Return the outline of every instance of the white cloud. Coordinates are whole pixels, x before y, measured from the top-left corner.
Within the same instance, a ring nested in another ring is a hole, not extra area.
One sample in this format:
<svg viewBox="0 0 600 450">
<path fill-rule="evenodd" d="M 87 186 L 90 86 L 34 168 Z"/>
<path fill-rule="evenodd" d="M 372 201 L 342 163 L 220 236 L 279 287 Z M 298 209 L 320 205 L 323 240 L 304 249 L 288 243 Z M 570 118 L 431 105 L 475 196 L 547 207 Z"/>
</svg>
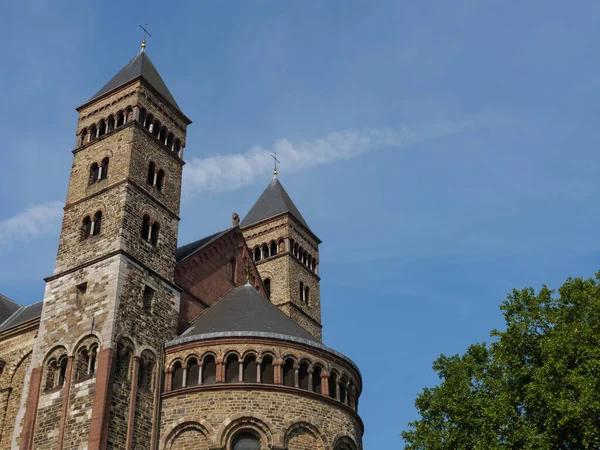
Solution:
<svg viewBox="0 0 600 450">
<path fill-rule="evenodd" d="M 286 173 L 302 171 L 313 166 L 328 164 L 337 160 L 351 159 L 363 153 L 388 148 L 403 148 L 421 142 L 456 133 L 472 126 L 476 120 L 467 119 L 459 121 L 440 120 L 423 127 L 410 127 L 403 125 L 396 129 L 371 129 L 363 131 L 351 130 L 330 133 L 326 137 L 293 143 L 286 139 L 278 139 L 270 150 L 256 145 L 243 154 L 230 154 L 190 160 L 185 166 L 184 185 L 184 193 L 188 195 L 203 192 L 214 192 L 231 191 L 250 184 L 265 174 L 273 164 L 271 153 L 276 152 L 281 161 L 281 167 Z"/>
<path fill-rule="evenodd" d="M 60 228 L 60 223 L 63 213 L 63 203 L 58 201 L 51 201 L 46 203 L 30 206 L 24 211 L 4 220 L 0 221 L 0 250 L 12 244 L 16 243 L 29 242 L 39 237 L 56 231 Z"/>
</svg>

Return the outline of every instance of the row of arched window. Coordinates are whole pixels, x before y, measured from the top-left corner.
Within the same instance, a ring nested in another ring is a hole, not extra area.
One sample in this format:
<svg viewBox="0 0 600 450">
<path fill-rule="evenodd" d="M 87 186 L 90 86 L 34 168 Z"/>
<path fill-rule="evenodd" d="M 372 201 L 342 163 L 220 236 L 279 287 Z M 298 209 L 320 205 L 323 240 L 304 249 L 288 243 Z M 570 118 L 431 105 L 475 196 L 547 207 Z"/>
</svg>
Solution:
<svg viewBox="0 0 600 450">
<path fill-rule="evenodd" d="M 122 382 L 126 380 L 132 381 L 133 367 L 135 360 L 134 344 L 128 338 L 123 338 L 118 341 L 116 356 L 115 376 L 117 382 Z M 156 364 L 156 357 L 148 350 L 144 350 L 137 360 L 138 368 L 137 384 L 140 389 L 144 389 L 149 391 L 153 391 L 155 386 Z"/>
<path fill-rule="evenodd" d="M 159 234 L 160 228 L 160 224 L 156 221 L 153 222 L 149 215 L 144 215 L 143 219 L 142 228 L 142 239 L 156 247 L 158 241 Z"/>
<path fill-rule="evenodd" d="M 107 118 L 101 120 L 96 124 L 82 130 L 79 139 L 79 146 L 82 146 L 99 138 L 106 134 L 111 132 L 129 122 L 133 117 L 133 111 L 131 107 L 128 107 L 125 111 L 120 111 L 115 115 L 111 115 Z"/>
<path fill-rule="evenodd" d="M 106 179 L 108 177 L 109 159 L 108 157 L 105 157 L 100 164 L 94 162 L 90 167 L 89 181 L 88 184 L 90 185 L 102 180 Z"/>
<path fill-rule="evenodd" d="M 154 162 L 150 161 L 148 169 L 147 178 L 147 184 L 157 188 L 158 191 L 162 192 L 163 187 L 164 183 L 165 173 L 163 169 L 157 169 Z"/>
<path fill-rule="evenodd" d="M 52 352 L 45 364 L 44 377 L 44 391 L 49 391 L 63 387 L 67 378 L 68 359 L 65 348 L 60 348 Z M 73 369 L 73 377 L 75 382 L 83 381 L 94 376 L 97 368 L 97 359 L 98 345 L 96 341 L 91 341 L 82 344 L 76 352 Z"/>
<path fill-rule="evenodd" d="M 180 139 L 175 137 L 173 133 L 168 130 L 166 126 L 162 125 L 160 121 L 153 116 L 152 114 L 147 112 L 145 108 L 141 108 L 139 114 L 139 121 L 142 125 L 145 128 L 172 152 L 179 154 L 182 147 Z"/>
<path fill-rule="evenodd" d="M 285 251 L 285 242 L 282 238 L 277 242 L 273 241 L 255 247 L 253 250 L 254 261 L 257 262 L 264 259 L 274 256 L 279 253 Z"/>
<path fill-rule="evenodd" d="M 309 254 L 307 250 L 306 250 L 296 242 L 290 239 L 290 251 L 292 255 L 296 258 L 312 272 L 317 273 L 317 269 L 318 263 L 316 258 Z"/>
<path fill-rule="evenodd" d="M 98 123 L 82 129 L 78 142 L 78 146 L 82 146 L 103 136 L 130 122 L 133 118 L 133 109 L 129 107 L 124 110 L 120 111 L 115 115 L 112 115 L 99 121 Z M 171 151 L 181 156 L 182 144 L 180 139 L 175 137 L 174 133 L 169 131 L 167 127 L 163 124 L 144 108 L 140 108 L 138 122 Z"/>
<path fill-rule="evenodd" d="M 221 363 L 212 353 L 208 353 L 201 358 L 190 356 L 185 361 L 175 360 L 167 370 L 167 388 L 171 390 L 183 389 L 200 385 L 211 385 L 217 383 L 256 383 L 282 385 L 309 391 L 328 396 L 356 409 L 356 391 L 355 384 L 344 374 L 336 369 L 331 369 L 328 373 L 322 364 L 318 363 L 313 364 L 306 360 L 297 361 L 294 357 L 289 356 L 280 361 L 270 354 L 259 355 L 250 351 L 242 358 L 236 353 L 230 353 Z"/>
<path fill-rule="evenodd" d="M 102 211 L 98 210 L 93 216 L 87 216 L 83 219 L 82 223 L 81 232 L 82 239 L 86 239 L 92 236 L 98 235 L 100 233 L 102 224 Z"/>
</svg>

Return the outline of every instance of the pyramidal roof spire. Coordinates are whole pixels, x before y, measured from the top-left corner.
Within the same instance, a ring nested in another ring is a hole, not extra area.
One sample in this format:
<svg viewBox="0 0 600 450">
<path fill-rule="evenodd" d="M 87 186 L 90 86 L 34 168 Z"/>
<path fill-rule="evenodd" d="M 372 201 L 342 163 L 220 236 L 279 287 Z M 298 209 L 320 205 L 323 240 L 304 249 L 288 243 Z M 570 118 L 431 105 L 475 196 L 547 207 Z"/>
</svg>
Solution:
<svg viewBox="0 0 600 450">
<path fill-rule="evenodd" d="M 142 48 L 132 60 L 128 63 L 114 76 L 93 96 L 86 102 L 86 104 L 112 92 L 130 83 L 137 79 L 143 79 L 167 102 L 180 113 L 183 114 L 179 106 L 159 74 L 156 68 L 145 51 L 146 43 L 145 38 L 142 42 Z"/>
</svg>

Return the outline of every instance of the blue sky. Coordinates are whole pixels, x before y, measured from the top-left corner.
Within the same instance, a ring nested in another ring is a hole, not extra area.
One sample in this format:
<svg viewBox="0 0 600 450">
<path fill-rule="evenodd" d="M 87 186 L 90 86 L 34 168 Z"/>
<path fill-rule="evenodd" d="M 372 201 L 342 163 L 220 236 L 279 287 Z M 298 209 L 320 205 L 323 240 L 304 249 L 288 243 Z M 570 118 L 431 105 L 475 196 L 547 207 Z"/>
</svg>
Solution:
<svg viewBox="0 0 600 450">
<path fill-rule="evenodd" d="M 281 160 L 280 179 L 314 231 L 322 238 L 320 271 L 325 343 L 351 356 L 362 369 L 365 384 L 359 411 L 365 423 L 364 448 L 402 448 L 400 431 L 417 416 L 413 404 L 417 392 L 438 382 L 430 363 L 440 354 L 462 352 L 471 343 L 488 339 L 490 329 L 503 326 L 497 306 L 513 287 L 559 285 L 569 276 L 591 276 L 598 268 L 600 214 L 598 208 L 600 65 L 598 54 L 600 5 L 596 2 L 500 2 L 474 1 L 434 2 L 365 1 L 223 2 L 124 2 L 117 4 L 27 0 L 3 4 L 0 25 L 2 56 L 0 75 L 0 168 L 0 292 L 26 305 L 43 297 L 43 277 L 52 273 L 75 138 L 76 107 L 88 99 L 138 51 L 141 35 L 137 23 L 147 23 L 152 34 L 147 51 L 184 112 L 195 122 L 188 128 L 180 245 L 227 227 L 234 210 L 244 216 L 271 178 L 270 152 L 276 149 Z"/>
</svg>

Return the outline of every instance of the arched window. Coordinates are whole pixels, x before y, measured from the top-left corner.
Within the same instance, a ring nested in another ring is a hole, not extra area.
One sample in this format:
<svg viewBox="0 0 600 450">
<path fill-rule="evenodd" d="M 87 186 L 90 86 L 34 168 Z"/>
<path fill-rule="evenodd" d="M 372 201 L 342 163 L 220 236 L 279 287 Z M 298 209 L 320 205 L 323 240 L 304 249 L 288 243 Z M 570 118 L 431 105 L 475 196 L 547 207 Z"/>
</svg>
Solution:
<svg viewBox="0 0 600 450">
<path fill-rule="evenodd" d="M 143 219 L 142 230 L 142 238 L 147 241 L 149 240 L 150 234 L 150 217 L 146 214 Z"/>
<path fill-rule="evenodd" d="M 247 432 L 242 432 L 237 434 L 234 438 L 232 442 L 232 450 L 260 450 L 261 447 L 260 440 L 255 434 Z"/>
<path fill-rule="evenodd" d="M 339 400 L 343 403 L 347 405 L 348 404 L 348 400 L 347 396 L 348 392 L 347 387 L 348 382 L 346 378 L 342 377 L 339 384 L 340 388 L 340 396 Z"/>
<path fill-rule="evenodd" d="M 167 146 L 169 150 L 173 150 L 174 141 L 174 137 L 173 133 L 169 133 L 169 134 L 166 141 L 166 146 Z"/>
<path fill-rule="evenodd" d="M 55 359 L 50 359 L 46 365 L 45 372 L 45 380 L 44 390 L 47 391 L 51 390 L 55 388 L 58 374 L 58 361 Z"/>
<path fill-rule="evenodd" d="M 237 355 L 232 354 L 227 358 L 226 365 L 226 383 L 235 383 L 239 381 L 239 363 Z"/>
<path fill-rule="evenodd" d="M 88 368 L 90 359 L 88 353 L 88 348 L 83 348 L 78 351 L 76 365 L 76 370 L 75 377 L 76 381 L 84 380 L 88 375 Z"/>
<path fill-rule="evenodd" d="M 337 380 L 338 374 L 334 371 L 332 371 L 329 377 L 329 396 L 334 399 L 337 398 Z"/>
<path fill-rule="evenodd" d="M 174 152 L 179 153 L 179 152 L 181 149 L 181 141 L 178 139 L 175 140 L 174 149 L 173 147 Z"/>
<path fill-rule="evenodd" d="M 269 253 L 269 248 L 267 244 L 263 244 L 261 248 L 262 250 L 262 256 L 263 258 L 267 258 L 270 256 Z"/>
<path fill-rule="evenodd" d="M 154 118 L 152 114 L 148 114 L 145 121 L 144 126 L 147 129 L 152 133 L 154 126 L 153 124 Z"/>
<path fill-rule="evenodd" d="M 113 116 L 111 115 L 108 119 L 107 132 L 111 132 L 112 131 L 115 129 L 115 120 Z"/>
<path fill-rule="evenodd" d="M 106 132 L 106 124 L 103 119 L 99 124 L 98 129 L 98 135 L 99 137 L 104 135 Z"/>
<path fill-rule="evenodd" d="M 160 191 L 162 191 L 163 186 L 164 182 L 165 173 L 162 169 L 157 172 L 156 181 L 156 188 Z"/>
<path fill-rule="evenodd" d="M 122 341 L 118 343 L 117 349 L 116 368 L 116 374 L 118 379 L 124 380 L 129 379 L 130 375 L 130 370 L 131 360 L 133 352 L 133 348 L 125 342 Z"/>
<path fill-rule="evenodd" d="M 82 223 L 82 227 L 81 231 L 83 239 L 87 239 L 90 235 L 91 231 L 91 220 L 90 216 L 86 216 L 83 220 Z"/>
<path fill-rule="evenodd" d="M 151 161 L 149 164 L 147 176 L 147 183 L 151 185 L 154 185 L 155 173 L 156 171 L 154 162 Z"/>
<path fill-rule="evenodd" d="M 273 360 L 271 356 L 263 356 L 261 364 L 261 382 L 267 384 L 274 384 L 274 371 Z"/>
<path fill-rule="evenodd" d="M 305 287 L 304 296 L 304 300 L 307 305 L 309 304 L 309 298 L 310 290 L 308 286 Z"/>
<path fill-rule="evenodd" d="M 110 158 L 106 157 L 102 160 L 100 167 L 100 174 L 99 176 L 100 180 L 104 180 L 108 177 L 109 159 Z"/>
<path fill-rule="evenodd" d="M 299 387 L 302 389 L 308 390 L 309 388 L 309 373 L 308 375 L 309 366 L 307 362 L 304 362 L 300 365 L 299 370 Z"/>
<path fill-rule="evenodd" d="M 286 251 L 285 244 L 285 242 L 282 238 L 278 243 L 278 253 L 282 253 L 282 252 Z"/>
<path fill-rule="evenodd" d="M 254 250 L 254 261 L 256 262 L 260 261 L 261 257 L 261 252 L 259 247 L 256 247 Z"/>
<path fill-rule="evenodd" d="M 304 301 L 304 292 L 305 294 L 304 286 L 303 282 L 300 282 L 299 291 L 299 297 L 300 301 Z"/>
<path fill-rule="evenodd" d="M 187 386 L 191 387 L 199 384 L 199 372 L 200 366 L 199 368 L 198 362 L 196 358 L 189 358 L 188 363 Z"/>
<path fill-rule="evenodd" d="M 208 355 L 204 357 L 202 370 L 202 384 L 214 384 L 216 381 L 216 366 L 214 357 L 212 355 Z"/>
<path fill-rule="evenodd" d="M 183 384 L 183 372 L 184 370 L 182 366 L 181 362 L 177 361 L 173 366 L 172 383 L 172 390 L 178 389 L 182 388 Z"/>
<path fill-rule="evenodd" d="M 291 359 L 287 359 L 283 366 L 283 380 L 285 386 L 294 387 L 295 385 L 295 376 L 294 361 Z"/>
<path fill-rule="evenodd" d="M 268 277 L 267 279 L 265 279 L 263 283 L 264 285 L 265 290 L 268 296 L 270 297 L 271 293 L 271 281 Z"/>
<path fill-rule="evenodd" d="M 99 234 L 101 230 L 102 220 L 102 213 L 101 211 L 97 211 L 92 222 L 91 235 L 97 235 Z"/>
<path fill-rule="evenodd" d="M 270 245 L 270 256 L 273 256 L 277 254 L 278 250 L 277 244 L 276 244 L 273 240 Z"/>
<path fill-rule="evenodd" d="M 87 128 L 84 128 L 81 132 L 79 142 L 79 146 L 83 146 L 87 142 L 86 140 L 88 137 L 88 133 Z"/>
<path fill-rule="evenodd" d="M 93 124 L 90 128 L 90 132 L 88 141 L 92 141 L 98 138 L 97 137 L 98 132 L 97 127 L 94 125 Z"/>
<path fill-rule="evenodd" d="M 158 242 L 159 233 L 160 229 L 160 225 L 157 221 L 152 225 L 151 230 L 151 232 L 150 241 L 153 246 L 156 246 Z"/>
<path fill-rule="evenodd" d="M 117 115 L 116 126 L 117 128 L 123 125 L 124 123 L 124 116 L 123 112 L 119 112 Z M 141 117 L 141 112 L 140 114 L 140 120 L 143 124 L 143 121 Z M 144 113 L 145 115 L 145 112 Z"/>
<path fill-rule="evenodd" d="M 158 137 L 161 129 L 160 121 L 156 120 L 153 125 L 152 134 L 156 137 Z"/>
<path fill-rule="evenodd" d="M 67 360 L 67 356 L 65 355 L 60 359 L 59 364 L 59 368 L 58 381 L 57 388 L 58 386 L 62 387 L 64 384 L 66 378 Z"/>
<path fill-rule="evenodd" d="M 320 394 L 322 393 L 321 384 L 321 379 L 322 371 L 320 367 L 315 365 L 313 373 L 313 380 L 312 390 L 317 393 Z"/>
<path fill-rule="evenodd" d="M 90 172 L 88 184 L 90 185 L 98 181 L 99 170 L 99 166 L 97 163 L 93 163 L 90 167 Z"/>
<path fill-rule="evenodd" d="M 257 382 L 257 364 L 255 355 L 247 355 L 243 363 L 243 382 L 253 383 Z"/>
</svg>

